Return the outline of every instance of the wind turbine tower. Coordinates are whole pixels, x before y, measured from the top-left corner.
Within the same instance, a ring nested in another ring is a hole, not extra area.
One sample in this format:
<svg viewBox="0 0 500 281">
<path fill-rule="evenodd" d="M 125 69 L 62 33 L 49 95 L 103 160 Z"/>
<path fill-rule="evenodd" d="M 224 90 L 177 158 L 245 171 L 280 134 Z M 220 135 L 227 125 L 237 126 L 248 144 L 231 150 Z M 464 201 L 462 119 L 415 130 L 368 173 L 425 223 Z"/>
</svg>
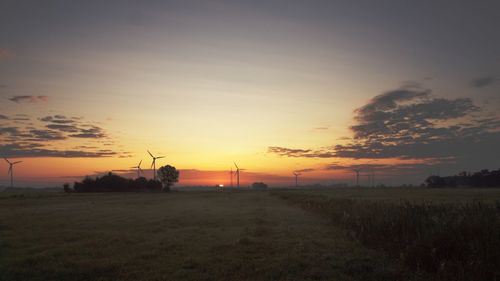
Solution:
<svg viewBox="0 0 500 281">
<path fill-rule="evenodd" d="M 360 186 L 359 185 L 359 176 L 360 170 L 358 169 L 353 169 L 353 170 L 356 174 L 356 187 Z"/>
<path fill-rule="evenodd" d="M 23 161 L 11 162 L 6 158 L 3 159 L 9 164 L 9 167 L 8 174 L 10 174 L 11 182 L 11 188 L 13 188 L 14 187 L 13 182 L 13 167 L 14 165 L 22 162 Z"/>
<path fill-rule="evenodd" d="M 230 176 L 230 187 L 233 188 L 233 170 L 231 165 L 229 174 Z"/>
<path fill-rule="evenodd" d="M 164 156 L 159 156 L 157 157 L 153 156 L 153 155 L 148 149 L 147 151 L 152 158 L 153 159 L 152 162 L 151 166 L 153 169 L 154 180 L 156 180 L 156 160 L 159 159 L 166 157 Z"/>
<path fill-rule="evenodd" d="M 238 190 L 240 187 L 240 170 L 236 163 L 234 163 L 234 164 L 236 168 L 237 185 Z"/>
<path fill-rule="evenodd" d="M 302 174 L 298 172 L 293 172 L 293 174 L 295 177 L 295 186 L 297 189 L 298 185 L 298 176 L 299 176 Z"/>
<path fill-rule="evenodd" d="M 137 178 L 141 177 L 140 176 L 140 174 L 142 170 L 140 166 L 142 162 L 142 159 L 137 166 L 130 167 L 136 169 L 137 169 Z"/>
</svg>

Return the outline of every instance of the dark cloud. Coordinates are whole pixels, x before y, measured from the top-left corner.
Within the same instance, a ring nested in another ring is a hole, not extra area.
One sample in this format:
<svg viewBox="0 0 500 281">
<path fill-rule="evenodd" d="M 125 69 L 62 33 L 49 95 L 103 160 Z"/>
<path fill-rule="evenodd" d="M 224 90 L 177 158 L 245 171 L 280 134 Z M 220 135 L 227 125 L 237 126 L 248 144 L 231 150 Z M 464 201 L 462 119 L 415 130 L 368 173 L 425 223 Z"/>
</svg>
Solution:
<svg viewBox="0 0 500 281">
<path fill-rule="evenodd" d="M 8 99 L 10 100 L 17 103 L 32 103 L 47 102 L 48 100 L 48 96 L 42 96 L 44 95 L 39 96 L 27 95 L 23 95 L 19 96 L 14 96 Z"/>
<path fill-rule="evenodd" d="M 499 80 L 497 77 L 490 76 L 487 76 L 483 77 L 479 77 L 475 79 L 472 80 L 470 84 L 471 84 L 472 87 L 479 88 L 483 88 L 489 86 L 493 84 Z"/>
<path fill-rule="evenodd" d="M 355 124 L 350 128 L 354 136 L 343 144 L 337 144 L 325 149 L 316 150 L 279 147 L 269 147 L 267 152 L 287 157 L 328 158 L 381 159 L 395 158 L 404 159 L 418 159 L 446 161 L 452 158 L 455 166 L 473 166 L 472 169 L 488 167 L 498 165 L 498 155 L 494 156 L 495 148 L 500 141 L 500 119 L 496 114 L 488 115 L 486 111 L 474 105 L 471 99 L 464 98 L 452 99 L 436 98 L 431 95 L 431 91 L 415 86 L 411 87 L 389 91 L 373 98 L 370 102 L 356 110 L 354 118 Z"/>
<path fill-rule="evenodd" d="M 45 126 L 50 129 L 57 130 L 64 132 L 68 132 L 73 133 L 78 132 L 81 130 L 77 127 L 72 125 L 58 124 L 50 124 Z"/>
<path fill-rule="evenodd" d="M 0 120 L 5 120 L 10 119 L 5 115 L 0 114 Z"/>
<path fill-rule="evenodd" d="M 86 129 L 79 129 L 79 132 L 80 133 L 68 135 L 71 137 L 80 138 L 98 138 L 98 139 L 107 137 L 105 133 L 102 128 L 95 126 L 90 127 L 92 128 Z"/>
<path fill-rule="evenodd" d="M 18 127 L 0 127 L 0 135 L 6 135 L 15 136 L 19 135 L 20 132 Z"/>
<path fill-rule="evenodd" d="M 67 118 L 66 116 L 60 115 L 55 115 L 53 116 L 48 116 L 40 118 L 38 119 L 41 121 L 45 122 L 49 122 L 57 124 L 72 124 L 77 122 L 76 120 L 71 118 Z"/>
<path fill-rule="evenodd" d="M 33 137 L 29 140 L 32 141 L 42 141 L 59 140 L 63 140 L 67 138 L 61 133 L 57 131 L 47 130 L 40 130 L 34 129 L 29 131 L 32 136 Z"/>
<path fill-rule="evenodd" d="M 119 154 L 116 152 L 108 151 L 104 152 L 100 151 L 96 152 L 83 151 L 77 150 L 57 150 L 45 148 L 39 144 L 33 143 L 19 143 L 13 144 L 0 145 L 0 154 L 4 157 L 16 158 L 17 157 L 52 157 L 75 158 L 90 158 L 109 157 L 116 156 Z"/>
<path fill-rule="evenodd" d="M 22 123 L 17 125 L 18 120 L 30 121 L 35 119 L 25 114 L 15 114 L 13 118 L 2 119 L 4 124 L 0 127 L 0 143 L 9 143 L 9 145 L 3 145 L 1 154 L 11 157 L 108 157 L 112 156 L 117 157 L 130 157 L 130 153 L 122 151 L 122 149 L 97 149 L 96 143 L 105 142 L 112 142 L 103 128 L 87 123 L 81 117 L 68 117 L 61 115 L 46 116 L 38 119 L 43 124 L 37 123 Z M 54 148 L 54 142 L 67 140 L 71 138 L 87 139 L 83 144 L 72 150 L 60 150 Z"/>
</svg>

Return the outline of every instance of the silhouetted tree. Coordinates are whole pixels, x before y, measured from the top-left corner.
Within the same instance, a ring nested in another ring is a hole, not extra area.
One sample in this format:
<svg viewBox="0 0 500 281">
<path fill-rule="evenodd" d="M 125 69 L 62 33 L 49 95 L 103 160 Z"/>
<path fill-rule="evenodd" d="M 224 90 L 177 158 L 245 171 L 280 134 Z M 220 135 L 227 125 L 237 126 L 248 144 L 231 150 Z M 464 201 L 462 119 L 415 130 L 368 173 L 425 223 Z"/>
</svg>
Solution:
<svg viewBox="0 0 500 281">
<path fill-rule="evenodd" d="M 73 191 L 70 187 L 70 184 L 69 183 L 65 183 L 64 182 L 63 187 L 64 192 L 69 193 L 71 193 Z"/>
<path fill-rule="evenodd" d="M 257 189 L 267 189 L 268 187 L 268 185 L 262 182 L 255 182 L 252 184 L 252 188 Z"/>
<path fill-rule="evenodd" d="M 97 177 L 94 179 L 90 177 L 86 177 L 80 182 L 75 182 L 74 187 L 75 192 L 128 192 L 151 191 L 160 191 L 162 187 L 161 183 L 152 179 L 148 181 L 145 177 L 141 177 L 134 180 L 125 178 L 111 173 L 108 174 L 102 177 Z"/>
<path fill-rule="evenodd" d="M 465 172 L 461 172 L 456 175 L 443 177 L 437 176 L 431 176 L 426 179 L 425 182 L 428 187 L 436 188 L 443 187 L 500 187 L 500 169 L 495 171 L 483 170 L 472 174 Z"/>
<path fill-rule="evenodd" d="M 170 187 L 176 182 L 178 182 L 179 175 L 179 171 L 174 167 L 170 165 L 166 165 L 158 169 L 158 177 L 163 184 L 164 188 L 162 189 L 165 191 L 170 191 Z"/>
</svg>

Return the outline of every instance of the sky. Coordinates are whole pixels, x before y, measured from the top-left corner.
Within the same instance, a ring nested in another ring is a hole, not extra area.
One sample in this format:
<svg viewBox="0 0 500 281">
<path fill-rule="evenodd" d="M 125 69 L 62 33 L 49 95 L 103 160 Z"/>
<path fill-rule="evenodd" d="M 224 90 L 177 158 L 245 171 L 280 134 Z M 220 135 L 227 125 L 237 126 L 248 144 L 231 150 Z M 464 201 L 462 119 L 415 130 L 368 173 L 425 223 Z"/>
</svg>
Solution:
<svg viewBox="0 0 500 281">
<path fill-rule="evenodd" d="M 0 7 L 0 156 L 22 162 L 13 167 L 17 186 L 50 186 L 112 171 L 131 177 L 137 175 L 130 169 L 141 161 L 146 177 L 151 177 L 151 160 L 146 150 L 165 157 L 157 165 L 171 164 L 181 171 L 180 185 L 229 185 L 229 171 L 235 161 L 240 167 L 243 186 L 259 180 L 275 186 L 294 185 L 293 171 L 301 171 L 300 184 L 354 183 L 354 168 L 361 171 L 360 184 L 367 184 L 369 175 L 374 175 L 377 185 L 420 184 L 431 174 L 449 175 L 462 171 L 500 168 L 500 32 L 499 1 L 259 1 L 124 1 L 44 1 L 2 0 Z M 9 185 L 8 163 L 0 161 L 0 185 Z"/>
</svg>

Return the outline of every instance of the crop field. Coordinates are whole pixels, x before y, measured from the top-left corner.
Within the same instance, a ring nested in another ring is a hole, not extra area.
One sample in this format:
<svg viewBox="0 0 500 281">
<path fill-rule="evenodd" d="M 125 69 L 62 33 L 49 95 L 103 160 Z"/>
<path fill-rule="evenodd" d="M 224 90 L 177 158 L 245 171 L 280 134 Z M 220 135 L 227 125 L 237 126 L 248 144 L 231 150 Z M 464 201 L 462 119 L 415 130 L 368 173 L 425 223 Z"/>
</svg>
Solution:
<svg viewBox="0 0 500 281">
<path fill-rule="evenodd" d="M 413 189 L 336 189 L 332 190 L 297 190 L 210 192 L 64 194 L 60 193 L 0 193 L 0 280 L 434 280 L 495 280 L 499 257 L 499 210 L 500 192 L 494 189 L 435 190 Z M 449 247 L 442 250 L 439 245 Z"/>
</svg>

